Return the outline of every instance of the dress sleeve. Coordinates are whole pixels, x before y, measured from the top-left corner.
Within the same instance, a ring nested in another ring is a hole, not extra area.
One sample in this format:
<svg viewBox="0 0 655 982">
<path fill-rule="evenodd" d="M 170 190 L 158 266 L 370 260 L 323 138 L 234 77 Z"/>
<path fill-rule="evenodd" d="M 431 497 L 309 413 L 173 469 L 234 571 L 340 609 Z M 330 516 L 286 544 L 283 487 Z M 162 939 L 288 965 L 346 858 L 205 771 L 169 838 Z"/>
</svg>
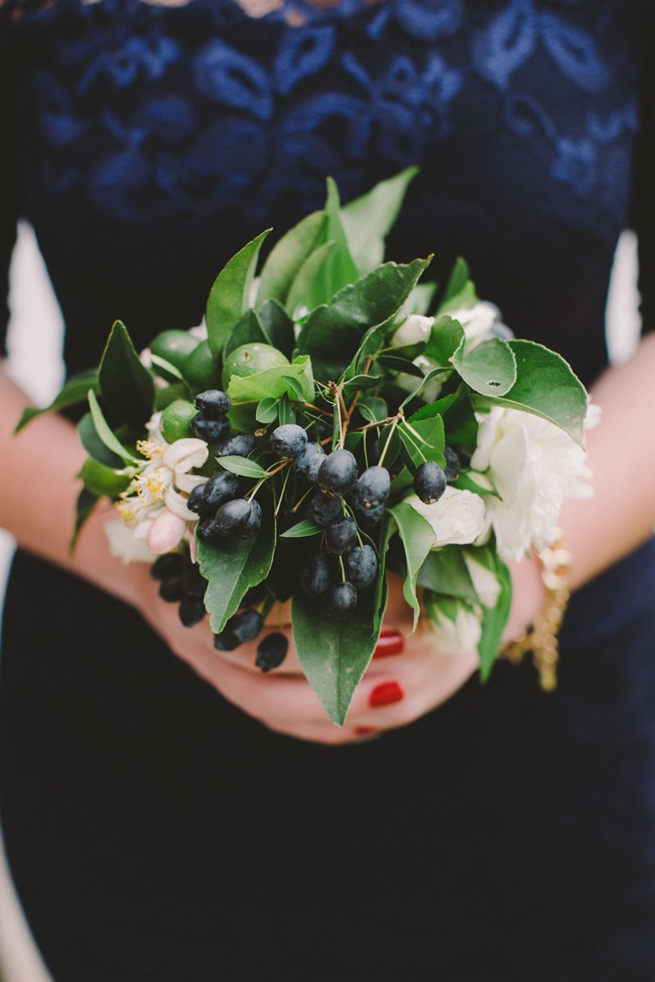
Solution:
<svg viewBox="0 0 655 982">
<path fill-rule="evenodd" d="M 641 298 L 642 334 L 655 331 L 655 61 L 652 52 L 647 51 L 642 61 L 643 67 L 640 98 L 640 128 L 637 141 L 631 214 L 631 225 L 638 237 L 639 275 L 639 290 Z M 651 12 L 649 18 L 651 26 L 655 27 L 655 17 Z M 652 33 L 647 31 L 644 36 L 650 38 Z"/>
</svg>

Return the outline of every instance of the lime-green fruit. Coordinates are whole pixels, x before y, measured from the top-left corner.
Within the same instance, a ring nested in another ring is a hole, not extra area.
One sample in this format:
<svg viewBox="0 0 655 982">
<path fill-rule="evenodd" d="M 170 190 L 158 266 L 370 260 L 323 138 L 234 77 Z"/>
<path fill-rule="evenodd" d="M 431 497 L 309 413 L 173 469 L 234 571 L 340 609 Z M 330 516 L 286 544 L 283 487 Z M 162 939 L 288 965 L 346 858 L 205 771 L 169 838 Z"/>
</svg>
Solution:
<svg viewBox="0 0 655 982">
<path fill-rule="evenodd" d="M 202 340 L 188 357 L 185 362 L 182 370 L 185 378 L 196 393 L 211 388 L 217 388 L 219 384 L 220 374 L 219 362 L 212 352 L 208 340 Z"/>
<path fill-rule="evenodd" d="M 191 420 L 199 412 L 192 403 L 183 399 L 176 399 L 165 408 L 162 414 L 160 427 L 163 436 L 167 443 L 172 443 L 179 439 L 189 437 L 189 424 Z"/>
<path fill-rule="evenodd" d="M 288 366 L 289 362 L 282 352 L 270 345 L 255 342 L 242 345 L 232 351 L 226 360 L 223 369 L 222 382 L 225 389 L 228 385 L 232 376 L 246 377 L 275 367 Z"/>
<path fill-rule="evenodd" d="M 189 356 L 198 345 L 198 340 L 187 331 L 171 329 L 162 332 L 154 338 L 150 345 L 150 350 L 152 354 L 167 361 L 180 371 Z"/>
<path fill-rule="evenodd" d="M 130 478 L 126 475 L 118 473 L 113 469 L 89 457 L 83 463 L 80 473 L 86 488 L 95 495 L 113 497 L 127 488 Z"/>
</svg>

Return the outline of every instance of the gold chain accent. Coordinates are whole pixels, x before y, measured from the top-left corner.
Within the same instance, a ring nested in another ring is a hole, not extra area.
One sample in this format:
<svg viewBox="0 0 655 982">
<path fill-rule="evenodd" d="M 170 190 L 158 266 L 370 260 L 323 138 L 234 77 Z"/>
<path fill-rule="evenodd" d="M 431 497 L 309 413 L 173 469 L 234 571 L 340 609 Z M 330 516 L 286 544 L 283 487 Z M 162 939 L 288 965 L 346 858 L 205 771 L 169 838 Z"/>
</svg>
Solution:
<svg viewBox="0 0 655 982">
<path fill-rule="evenodd" d="M 520 663 L 527 652 L 531 651 L 542 689 L 547 692 L 552 692 L 557 687 L 557 667 L 559 655 L 558 635 L 570 597 L 568 582 L 572 558 L 562 541 L 561 533 L 558 529 L 556 538 L 552 545 L 540 551 L 537 556 L 541 564 L 541 576 L 547 591 L 546 601 L 540 612 L 536 616 L 532 625 L 522 636 L 507 645 L 500 654 L 515 664 Z"/>
</svg>

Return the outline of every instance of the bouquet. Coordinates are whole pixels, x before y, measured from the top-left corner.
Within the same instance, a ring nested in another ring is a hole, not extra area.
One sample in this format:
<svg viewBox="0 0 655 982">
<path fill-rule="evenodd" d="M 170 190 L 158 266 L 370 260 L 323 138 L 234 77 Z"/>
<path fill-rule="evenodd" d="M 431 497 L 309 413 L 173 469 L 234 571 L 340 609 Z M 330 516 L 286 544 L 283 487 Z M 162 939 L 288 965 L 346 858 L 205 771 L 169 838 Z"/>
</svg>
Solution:
<svg viewBox="0 0 655 982">
<path fill-rule="evenodd" d="M 336 185 L 328 178 L 325 208 L 309 215 L 279 239 L 256 275 L 260 248 L 270 229 L 246 244 L 222 269 L 211 288 L 202 327 L 164 331 L 139 355 L 121 321 L 113 325 L 98 368 L 70 378 L 49 410 L 89 401 L 77 431 L 88 456 L 82 468 L 75 535 L 102 495 L 115 502 L 117 518 L 106 526 L 112 550 L 127 560 L 150 561 L 163 599 L 177 603 L 183 624 L 194 625 L 208 612 L 217 650 L 230 650 L 259 636 L 273 603 L 290 600 L 293 639 L 301 667 L 332 720 L 340 725 L 378 641 L 387 597 L 387 570 L 403 579 L 403 595 L 417 622 L 424 616 L 435 632 L 435 647 L 454 653 L 477 647 L 482 680 L 489 676 L 509 614 L 512 584 L 505 561 L 552 543 L 563 496 L 588 494 L 583 444 L 589 397 L 562 357 L 535 342 L 515 339 L 492 304 L 478 300 L 464 260 L 458 260 L 444 288 L 418 282 L 433 257 L 402 264 L 383 260 L 385 240 L 415 170 L 410 168 L 342 208 Z M 258 641 L 256 663 L 264 672 L 280 665 L 288 649 L 285 634 L 272 631 Z M 18 429 L 43 410 L 27 409 Z"/>
</svg>

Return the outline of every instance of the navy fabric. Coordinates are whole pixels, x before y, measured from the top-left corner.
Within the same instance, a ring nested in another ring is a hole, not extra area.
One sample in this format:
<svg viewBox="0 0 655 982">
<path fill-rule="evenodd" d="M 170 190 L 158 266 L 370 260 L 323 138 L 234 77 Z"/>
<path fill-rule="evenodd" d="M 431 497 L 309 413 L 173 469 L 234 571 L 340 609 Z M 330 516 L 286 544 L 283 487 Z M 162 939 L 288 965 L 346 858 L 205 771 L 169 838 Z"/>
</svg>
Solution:
<svg viewBox="0 0 655 982">
<path fill-rule="evenodd" d="M 22 553 L 16 558 L 7 600 L 3 644 L 3 822 L 12 870 L 33 931 L 57 982 L 286 978 L 319 982 L 418 979 L 650 982 L 655 975 L 655 609 L 655 547 L 650 542 L 576 595 L 564 628 L 561 687 L 553 697 L 540 693 L 531 668 L 499 665 L 486 688 L 473 680 L 445 706 L 412 726 L 361 746 L 333 750 L 271 735 L 199 680 L 120 603 Z M 328 171 L 348 198 L 411 163 L 422 166 L 388 250 L 397 259 L 437 252 L 436 276 L 442 280 L 457 253 L 468 257 L 481 295 L 497 302 L 516 332 L 558 347 L 588 383 L 606 365 L 602 317 L 616 236 L 631 220 L 643 227 L 652 216 L 648 111 L 638 96 L 645 79 L 645 7 L 616 0 L 391 0 L 374 5 L 347 0 L 322 10 L 291 0 L 257 21 L 229 0 L 199 0 L 174 9 L 128 0 L 41 3 L 6 1 L 0 7 L 3 132 L 0 248 L 8 254 L 17 212 L 33 222 L 65 314 L 67 365 L 74 370 L 96 362 L 109 324 L 120 315 L 140 344 L 162 329 L 196 324 L 216 270 L 244 241 L 272 223 L 281 230 L 322 201 Z M 643 269 L 645 311 L 650 309 L 652 270 Z"/>
</svg>

